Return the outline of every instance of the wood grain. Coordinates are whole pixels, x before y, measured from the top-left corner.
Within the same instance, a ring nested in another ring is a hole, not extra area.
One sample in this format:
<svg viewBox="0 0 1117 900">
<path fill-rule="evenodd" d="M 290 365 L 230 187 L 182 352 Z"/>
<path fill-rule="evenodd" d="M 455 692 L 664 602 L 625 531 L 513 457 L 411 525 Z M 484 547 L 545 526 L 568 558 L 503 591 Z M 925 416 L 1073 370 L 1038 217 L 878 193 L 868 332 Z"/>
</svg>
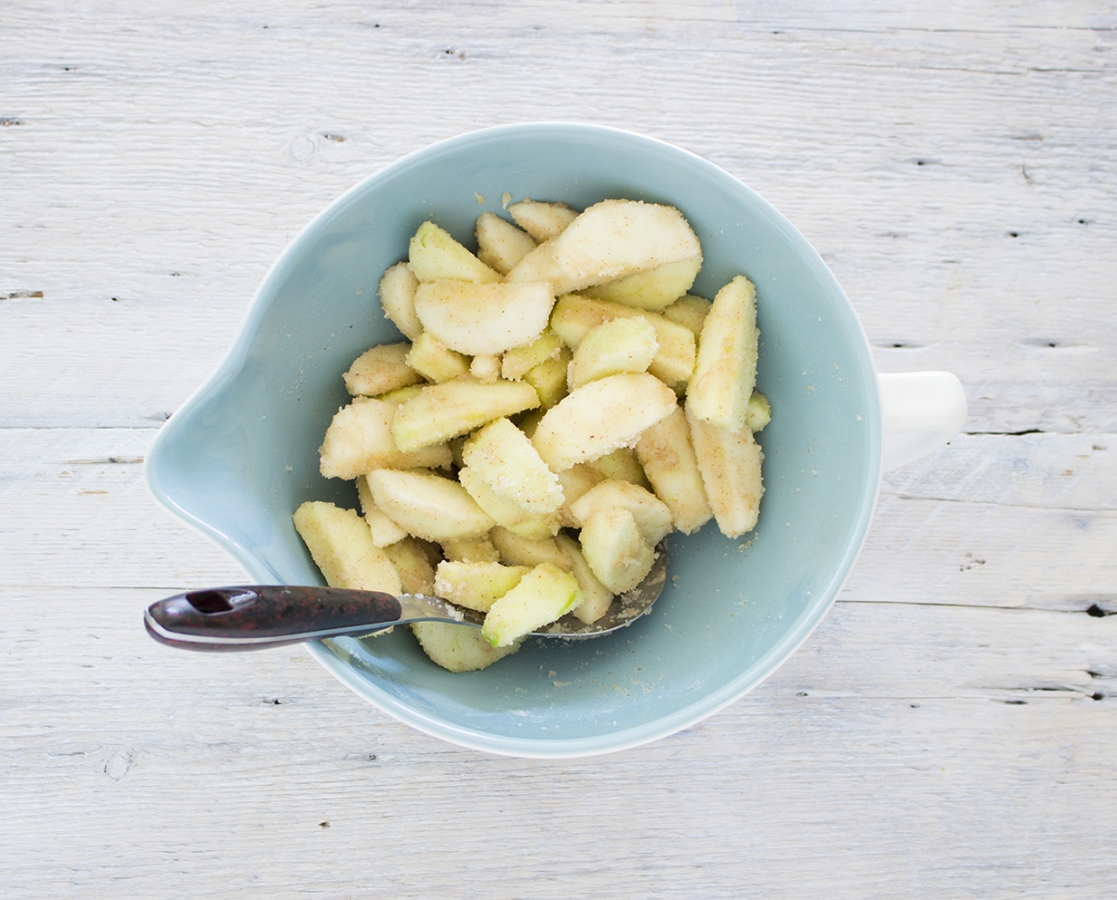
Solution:
<svg viewBox="0 0 1117 900">
<path fill-rule="evenodd" d="M 1093 0 L 955 5 L 784 3 L 541 2 L 227 3 L 81 4 L 15 0 L 0 10 L 0 630 L 0 861 L 5 897 L 851 897 L 1104 897 L 1117 879 L 1109 836 L 1117 825 L 1117 552 L 1117 118 L 1117 13 Z M 410 730 L 343 690 L 300 649 L 205 660 L 155 645 L 139 627 L 144 605 L 183 588 L 241 580 L 236 564 L 154 506 L 141 480 L 141 461 L 156 430 L 220 361 L 266 268 L 309 219 L 342 191 L 406 152 L 477 127 L 536 119 L 603 122 L 661 138 L 712 159 L 778 206 L 816 247 L 854 302 L 881 371 L 948 369 L 961 377 L 971 405 L 965 432 L 935 454 L 886 476 L 873 530 L 839 603 L 799 652 L 755 692 L 696 727 L 644 748 L 570 764 L 504 759 L 463 751 Z"/>
</svg>

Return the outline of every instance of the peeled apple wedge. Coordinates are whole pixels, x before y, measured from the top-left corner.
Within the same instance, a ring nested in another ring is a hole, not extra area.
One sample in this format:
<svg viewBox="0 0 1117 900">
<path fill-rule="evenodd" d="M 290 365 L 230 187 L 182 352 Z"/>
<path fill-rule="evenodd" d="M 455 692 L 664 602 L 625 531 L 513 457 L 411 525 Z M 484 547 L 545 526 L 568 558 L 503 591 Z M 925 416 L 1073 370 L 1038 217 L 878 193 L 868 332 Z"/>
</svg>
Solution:
<svg viewBox="0 0 1117 900">
<path fill-rule="evenodd" d="M 422 331 L 422 326 L 414 312 L 413 301 L 418 282 L 406 262 L 400 262 L 386 270 L 379 284 L 379 297 L 384 314 L 407 338 L 414 340 Z"/>
<path fill-rule="evenodd" d="M 618 302 L 637 308 L 652 311 L 663 310 L 687 293 L 701 268 L 701 257 L 666 264 L 600 285 L 583 289 L 585 295 L 593 298 Z"/>
<path fill-rule="evenodd" d="M 408 265 L 412 273 L 420 283 L 448 279 L 454 279 L 475 282 L 498 282 L 502 280 L 501 274 L 483 263 L 466 248 L 455 240 L 447 231 L 429 221 L 422 224 L 410 241 Z"/>
<path fill-rule="evenodd" d="M 669 415 L 645 431 L 636 445 L 635 451 L 645 474 L 654 489 L 656 496 L 670 508 L 675 529 L 687 534 L 695 532 L 713 517 L 713 512 L 708 501 L 683 408 L 679 407 Z"/>
<path fill-rule="evenodd" d="M 590 490 L 571 505 L 571 512 L 576 522 L 582 526 L 594 512 L 615 509 L 624 509 L 631 513 L 645 541 L 653 547 L 674 529 L 671 512 L 667 505 L 652 493 L 637 485 L 623 481 L 603 481 Z"/>
<path fill-rule="evenodd" d="M 392 562 L 399 574 L 403 592 L 430 595 L 434 594 L 435 570 L 419 539 L 407 535 L 401 540 L 382 548 L 384 553 Z"/>
<path fill-rule="evenodd" d="M 477 503 L 498 525 L 523 538 L 535 540 L 548 538 L 557 533 L 560 527 L 558 512 L 542 513 L 531 512 L 511 499 L 497 493 L 471 468 L 467 466 L 459 469 L 458 478 L 460 483 Z"/>
<path fill-rule="evenodd" d="M 691 294 L 685 294 L 673 303 L 661 310 L 661 314 L 670 320 L 686 327 L 694 333 L 697 338 L 700 334 L 705 319 L 713 302 Z"/>
<path fill-rule="evenodd" d="M 467 355 L 500 354 L 510 349 L 530 345 L 544 331 L 555 299 L 548 282 L 509 284 L 441 280 L 420 284 L 415 295 L 415 310 L 425 330 L 450 349 Z"/>
<path fill-rule="evenodd" d="M 401 450 L 393 436 L 392 424 L 397 411 L 396 404 L 372 398 L 355 398 L 353 402 L 335 414 L 320 448 L 320 471 L 323 477 L 353 479 L 372 470 L 381 468 L 448 467 L 452 460 L 450 451 L 443 441 L 432 441 L 424 446 L 405 451 Z"/>
<path fill-rule="evenodd" d="M 694 333 L 686 327 L 670 320 L 658 313 L 642 311 L 613 301 L 597 300 L 575 294 L 560 296 L 552 311 L 551 328 L 570 348 L 578 348 L 582 340 L 595 328 L 608 321 L 619 318 L 642 317 L 655 328 L 658 349 L 647 371 L 671 386 L 684 383 L 690 378 L 694 370 L 696 355 L 696 341 Z"/>
<path fill-rule="evenodd" d="M 548 241 L 557 236 L 577 217 L 578 213 L 566 204 L 559 202 L 543 202 L 526 199 L 508 206 L 508 211 L 519 226 L 538 242 Z"/>
<path fill-rule="evenodd" d="M 622 508 L 593 511 L 585 521 L 579 536 L 583 554 L 593 573 L 604 586 L 618 595 L 637 586 L 650 571 L 655 559 L 655 550 L 645 539 L 631 512 Z"/>
<path fill-rule="evenodd" d="M 572 565 L 570 571 L 577 581 L 583 600 L 572 609 L 572 614 L 584 624 L 591 624 L 601 618 L 609 610 L 614 594 L 597 579 L 585 558 L 577 541 L 565 534 L 560 534 L 555 537 L 556 544 L 571 558 Z"/>
<path fill-rule="evenodd" d="M 552 471 L 560 472 L 582 462 L 590 462 L 619 448 L 633 445 L 644 430 L 669 414 L 677 405 L 675 393 L 654 376 L 644 373 L 611 375 L 575 389 L 543 416 L 531 439 L 540 456 Z"/>
<path fill-rule="evenodd" d="M 470 539 L 482 537 L 496 524 L 482 509 L 459 483 L 427 471 L 379 469 L 366 474 L 369 489 L 378 508 L 410 534 L 431 541 Z"/>
<path fill-rule="evenodd" d="M 355 360 L 343 377 L 347 390 L 353 396 L 375 396 L 422 381 L 423 377 L 405 363 L 411 348 L 409 341 L 372 347 Z"/>
<path fill-rule="evenodd" d="M 435 622 L 415 622 L 410 627 L 425 654 L 435 663 L 450 672 L 457 673 L 480 670 L 517 651 L 522 641 L 514 641 L 498 648 L 492 646 L 480 631 L 452 624 Z"/>
<path fill-rule="evenodd" d="M 380 548 L 384 548 L 407 538 L 407 532 L 389 518 L 376 506 L 364 475 L 359 475 L 356 479 L 358 497 L 362 513 L 372 535 L 374 544 Z"/>
<path fill-rule="evenodd" d="M 481 634 L 495 647 L 503 647 L 536 629 L 556 620 L 574 607 L 581 598 L 578 582 L 573 575 L 549 563 L 544 563 L 534 568 L 521 578 L 517 585 L 494 602 L 486 615 Z"/>
<path fill-rule="evenodd" d="M 763 490 L 762 471 L 763 452 L 746 427 L 734 432 L 709 424 L 693 414 L 687 407 L 686 414 L 698 466 L 701 473 L 707 497 L 720 531 L 728 537 L 737 538 L 752 530 L 757 522 Z"/>
<path fill-rule="evenodd" d="M 564 346 L 563 340 L 548 328 L 534 342 L 527 346 L 510 349 L 503 354 L 501 377 L 511 380 L 520 380 L 533 368 L 551 359 L 557 358 Z"/>
<path fill-rule="evenodd" d="M 672 207 L 629 200 L 606 200 L 592 206 L 579 215 L 556 238 L 541 244 L 506 275 L 509 281 L 537 280 L 539 276 L 549 276 L 556 293 L 565 293 L 615 280 L 641 271 L 684 260 L 701 260 L 701 247 L 695 234 L 678 210 Z"/>
<path fill-rule="evenodd" d="M 497 493 L 512 500 L 529 511 L 537 513 L 554 513 L 563 504 L 563 493 L 557 477 L 547 466 L 527 436 L 506 418 L 502 417 L 481 428 L 466 441 L 462 452 L 463 462 L 490 486 Z"/>
<path fill-rule="evenodd" d="M 754 284 L 743 276 L 737 276 L 718 292 L 702 327 L 694 373 L 688 385 L 686 396 L 687 407 L 694 416 L 710 424 L 736 432 L 744 426 L 749 402 L 755 385 L 759 334 L 756 323 L 756 293 Z"/>
<path fill-rule="evenodd" d="M 374 545 L 368 527 L 355 511 L 340 508 L 331 503 L 320 501 L 308 501 L 299 506 L 293 517 L 295 527 L 329 586 L 341 588 L 380 591 L 393 594 L 401 593 L 401 582 L 398 572 L 383 551 Z"/>
<path fill-rule="evenodd" d="M 424 387 L 419 394 L 396 409 L 392 424 L 392 434 L 398 447 L 405 452 L 433 444 L 437 444 L 467 433 L 493 420 L 539 406 L 539 396 L 529 383 L 506 381 L 486 383 L 464 376 L 444 383 Z"/>
<path fill-rule="evenodd" d="M 470 368 L 470 360 L 467 356 L 450 349 L 428 332 L 421 332 L 414 341 L 405 361 L 407 365 L 431 382 L 442 383 L 467 374 Z"/>
<path fill-rule="evenodd" d="M 488 612 L 495 601 L 517 585 L 525 574 L 532 570 L 523 566 L 506 566 L 496 562 L 464 562 L 442 561 L 437 567 L 434 584 L 434 594 L 457 605 L 480 612 Z"/>
<path fill-rule="evenodd" d="M 524 256 L 535 248 L 536 242 L 529 234 L 491 212 L 483 212 L 476 221 L 475 234 L 478 245 L 478 258 L 484 263 L 501 274 L 507 274 Z"/>
<path fill-rule="evenodd" d="M 620 318 L 608 321 L 589 331 L 577 346 L 568 370 L 567 382 L 570 390 L 597 379 L 610 375 L 624 373 L 638 373 L 647 371 L 658 350 L 658 343 L 654 327 L 644 317 Z"/>
<path fill-rule="evenodd" d="M 523 538 L 500 526 L 491 530 L 489 537 L 500 554 L 500 560 L 507 565 L 518 565 L 535 566 L 546 562 L 565 570 L 572 568 L 572 562 L 553 537 L 536 540 Z"/>
</svg>

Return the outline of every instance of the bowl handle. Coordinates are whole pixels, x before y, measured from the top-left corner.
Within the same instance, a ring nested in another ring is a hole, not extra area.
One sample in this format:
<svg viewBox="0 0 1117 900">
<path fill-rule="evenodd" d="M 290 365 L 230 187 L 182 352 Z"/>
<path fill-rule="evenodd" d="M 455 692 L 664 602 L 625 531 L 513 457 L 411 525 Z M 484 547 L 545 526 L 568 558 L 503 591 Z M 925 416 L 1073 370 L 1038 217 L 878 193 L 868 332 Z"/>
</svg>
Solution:
<svg viewBox="0 0 1117 900">
<path fill-rule="evenodd" d="M 967 415 L 967 401 L 960 381 L 953 373 L 938 371 L 899 374 L 878 374 L 878 380 L 882 409 L 882 470 L 887 471 L 917 460 L 947 442 L 962 429 Z"/>
</svg>

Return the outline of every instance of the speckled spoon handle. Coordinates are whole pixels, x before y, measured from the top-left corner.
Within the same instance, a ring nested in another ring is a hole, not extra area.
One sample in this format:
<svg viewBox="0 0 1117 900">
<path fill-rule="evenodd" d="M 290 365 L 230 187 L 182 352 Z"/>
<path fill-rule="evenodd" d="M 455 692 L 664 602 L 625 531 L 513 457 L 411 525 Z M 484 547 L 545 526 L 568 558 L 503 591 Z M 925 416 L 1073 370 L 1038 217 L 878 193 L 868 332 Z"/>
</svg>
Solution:
<svg viewBox="0 0 1117 900">
<path fill-rule="evenodd" d="M 265 648 L 355 633 L 369 633 L 399 622 L 403 615 L 403 606 L 398 598 L 385 593 L 309 586 L 262 586 L 254 585 L 199 590 L 173 596 L 152 604 L 145 612 L 145 626 L 153 638 L 162 643 L 186 649 L 213 651 L 234 651 Z"/>
</svg>

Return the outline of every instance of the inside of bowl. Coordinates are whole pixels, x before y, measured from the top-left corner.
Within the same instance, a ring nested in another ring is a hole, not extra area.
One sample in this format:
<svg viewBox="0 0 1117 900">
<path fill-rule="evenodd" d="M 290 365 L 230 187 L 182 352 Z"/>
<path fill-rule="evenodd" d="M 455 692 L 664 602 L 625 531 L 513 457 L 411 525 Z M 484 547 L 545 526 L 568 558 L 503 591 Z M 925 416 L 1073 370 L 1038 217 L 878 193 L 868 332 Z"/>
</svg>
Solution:
<svg viewBox="0 0 1117 900">
<path fill-rule="evenodd" d="M 530 641 L 520 652 L 481 672 L 454 675 L 428 661 L 406 629 L 376 639 L 344 639 L 311 651 L 346 684 L 401 719 L 441 737 L 491 751 L 537 755 L 575 755 L 629 746 L 685 727 L 757 684 L 800 643 L 831 603 L 852 565 L 870 519 L 879 469 L 879 407 L 871 358 L 854 311 L 821 260 L 787 221 L 756 195 L 713 165 L 665 145 L 607 128 L 517 125 L 464 136 L 405 158 L 362 183 L 329 207 L 290 246 L 263 282 L 238 340 L 217 373 L 167 424 L 149 455 L 148 479 L 158 498 L 230 551 L 258 581 L 321 582 L 321 578 L 291 523 L 291 512 L 306 499 L 325 499 L 356 507 L 352 485 L 319 477 L 317 451 L 330 418 L 348 399 L 339 375 L 369 345 L 402 339 L 377 305 L 377 285 L 385 268 L 405 257 L 408 238 L 426 218 L 437 222 L 470 247 L 477 214 L 504 211 L 502 197 L 563 200 L 578 208 L 612 196 L 669 203 L 681 209 L 702 241 L 705 263 L 692 292 L 711 298 L 732 277 L 743 272 L 757 284 L 761 338 L 757 385 L 772 402 L 773 422 L 757 437 L 764 450 L 765 491 L 758 528 L 744 540 L 725 539 L 712 523 L 695 535 L 669 539 L 671 581 L 650 616 L 614 635 L 582 642 Z"/>
</svg>

